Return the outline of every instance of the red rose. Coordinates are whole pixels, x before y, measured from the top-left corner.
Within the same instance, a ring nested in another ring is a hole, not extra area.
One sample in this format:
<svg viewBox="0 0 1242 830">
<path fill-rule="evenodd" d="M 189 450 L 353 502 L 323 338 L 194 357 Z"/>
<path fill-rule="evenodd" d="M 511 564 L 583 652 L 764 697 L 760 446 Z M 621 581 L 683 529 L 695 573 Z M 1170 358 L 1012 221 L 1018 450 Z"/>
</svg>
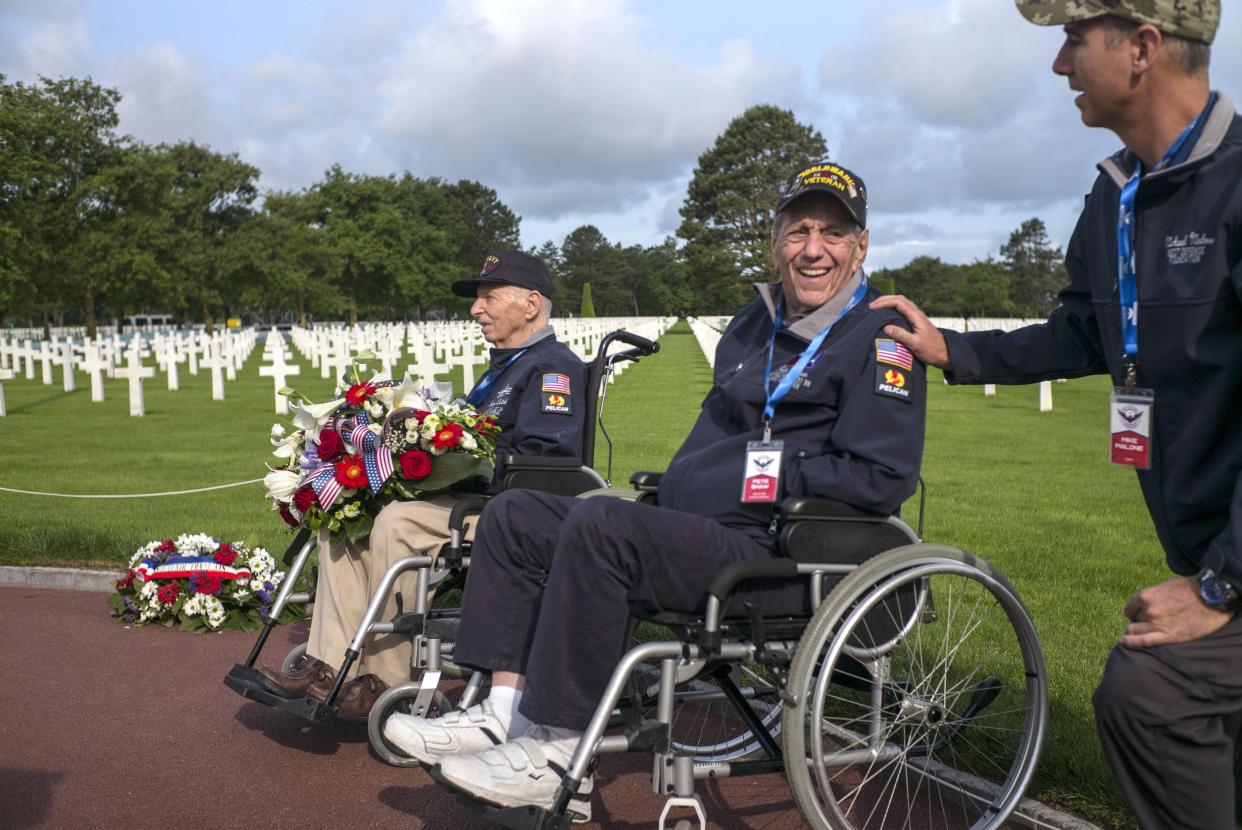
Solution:
<svg viewBox="0 0 1242 830">
<path fill-rule="evenodd" d="M 429 454 L 421 450 L 412 450 L 401 454 L 399 458 L 400 469 L 403 477 L 415 481 L 426 478 L 432 472 L 432 460 Z"/>
<path fill-rule="evenodd" d="M 460 425 L 453 423 L 449 423 L 442 426 L 433 436 L 431 440 L 432 445 L 437 449 L 449 449 L 458 445 L 460 441 L 463 431 Z"/>
<path fill-rule="evenodd" d="M 413 415 L 420 424 L 424 421 L 427 416 L 431 414 L 430 412 L 422 410 L 415 409 Z"/>
<path fill-rule="evenodd" d="M 132 569 L 127 569 L 125 575 L 120 579 L 116 581 L 116 586 L 118 589 L 131 586 L 133 584 L 135 577 L 135 571 Z"/>
<path fill-rule="evenodd" d="M 231 566 L 237 558 L 237 552 L 233 549 L 229 543 L 222 543 L 214 554 L 214 558 L 217 563 L 226 566 Z"/>
<path fill-rule="evenodd" d="M 497 423 L 491 417 L 483 416 L 477 421 L 475 429 L 481 435 L 488 435 L 498 433 L 500 428 Z"/>
<path fill-rule="evenodd" d="M 320 434 L 317 446 L 317 453 L 320 460 L 327 462 L 333 461 L 345 451 L 344 441 L 335 430 L 324 430 Z"/>
<path fill-rule="evenodd" d="M 358 489 L 366 486 L 368 479 L 362 456 L 354 455 L 336 464 L 335 473 L 336 481 L 346 488 Z"/>
<path fill-rule="evenodd" d="M 351 386 L 347 391 L 345 396 L 346 400 L 350 405 L 357 406 L 363 403 L 366 399 L 374 394 L 376 390 L 374 384 L 368 382 Z"/>
<path fill-rule="evenodd" d="M 301 524 L 300 520 L 294 517 L 287 504 L 283 502 L 277 502 L 278 511 L 282 519 L 290 526 L 296 528 Z"/>
<path fill-rule="evenodd" d="M 166 539 L 159 545 L 155 549 L 156 552 L 172 552 L 176 550 L 175 545 L 172 540 Z"/>
<path fill-rule="evenodd" d="M 222 582 L 222 577 L 218 574 L 209 572 L 198 575 L 196 590 L 198 594 L 214 595 L 218 594 L 221 588 Z"/>
<path fill-rule="evenodd" d="M 178 598 L 180 590 L 178 584 L 174 582 L 170 582 L 160 587 L 157 591 L 157 597 L 160 602 L 170 604 Z"/>
<path fill-rule="evenodd" d="M 316 499 L 316 495 L 314 491 L 311 487 L 307 486 L 299 489 L 293 494 L 293 505 L 300 513 L 305 513 L 314 506 Z"/>
</svg>

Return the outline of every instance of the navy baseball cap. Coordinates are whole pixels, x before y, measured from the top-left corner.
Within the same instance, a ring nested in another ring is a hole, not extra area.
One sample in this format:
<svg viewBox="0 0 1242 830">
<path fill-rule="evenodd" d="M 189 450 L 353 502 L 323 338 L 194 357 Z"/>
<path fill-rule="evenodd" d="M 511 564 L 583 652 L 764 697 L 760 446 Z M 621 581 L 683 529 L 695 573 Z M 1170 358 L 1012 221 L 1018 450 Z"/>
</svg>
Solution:
<svg viewBox="0 0 1242 830">
<path fill-rule="evenodd" d="M 550 299 L 553 292 L 553 283 L 551 275 L 544 263 L 536 257 L 519 251 L 502 250 L 490 252 L 486 257 L 479 275 L 475 279 L 460 280 L 453 283 L 451 289 L 454 294 L 464 297 L 475 298 L 479 285 L 494 284 L 511 284 L 536 291 Z"/>
<path fill-rule="evenodd" d="M 792 175 L 782 189 L 776 208 L 777 213 L 784 210 L 795 201 L 808 193 L 821 192 L 835 197 L 862 229 L 866 229 L 867 197 L 864 182 L 856 174 L 834 163 L 823 161 L 812 165 Z"/>
</svg>

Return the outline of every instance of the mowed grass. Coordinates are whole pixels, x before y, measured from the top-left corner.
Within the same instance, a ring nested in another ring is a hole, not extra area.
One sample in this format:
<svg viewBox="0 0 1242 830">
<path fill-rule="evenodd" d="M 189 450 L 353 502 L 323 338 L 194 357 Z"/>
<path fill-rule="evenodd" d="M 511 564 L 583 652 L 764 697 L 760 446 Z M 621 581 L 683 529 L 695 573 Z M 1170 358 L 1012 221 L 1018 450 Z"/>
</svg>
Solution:
<svg viewBox="0 0 1242 830">
<path fill-rule="evenodd" d="M 1133 823 L 1098 750 L 1090 699 L 1109 649 L 1125 624 L 1120 610 L 1131 593 L 1168 576 L 1133 474 L 1105 463 L 1108 380 L 1099 377 L 1054 384 L 1054 412 L 1039 414 L 1037 387 L 1003 387 L 986 399 L 981 388 L 945 386 L 934 370 L 929 385 L 929 422 L 923 472 L 927 485 L 926 540 L 964 548 L 986 559 L 1007 576 L 1023 597 L 1039 629 L 1050 675 L 1050 725 L 1034 795 L 1108 827 Z M 9 415 L 0 420 L 0 486 L 67 493 L 138 493 L 186 489 L 262 477 L 273 422 L 271 380 L 257 376 L 261 350 L 257 348 L 236 382 L 226 384 L 227 401 L 211 401 L 209 374 L 189 375 L 182 366 L 182 391 L 169 393 L 161 376 L 146 383 L 147 418 L 129 418 L 126 383 L 107 380 L 105 403 L 91 403 L 87 378 L 79 373 L 77 392 L 66 394 L 56 385 L 18 379 L 4 383 Z M 266 501 L 261 484 L 181 497 L 95 501 L 58 499 L 0 493 L 0 563 L 117 567 L 143 542 L 187 532 L 203 532 L 282 550 L 290 538 Z M 604 421 L 616 444 L 612 480 L 623 485 L 636 470 L 661 470 L 690 428 L 712 376 L 687 325 L 682 321 L 661 339 L 661 352 L 630 367 L 609 390 Z M 302 360 L 302 373 L 290 383 L 316 401 L 328 398 L 333 384 Z M 600 435 L 595 466 L 604 472 L 608 447 Z M 913 501 L 903 514 L 913 525 L 918 515 Z"/>
</svg>

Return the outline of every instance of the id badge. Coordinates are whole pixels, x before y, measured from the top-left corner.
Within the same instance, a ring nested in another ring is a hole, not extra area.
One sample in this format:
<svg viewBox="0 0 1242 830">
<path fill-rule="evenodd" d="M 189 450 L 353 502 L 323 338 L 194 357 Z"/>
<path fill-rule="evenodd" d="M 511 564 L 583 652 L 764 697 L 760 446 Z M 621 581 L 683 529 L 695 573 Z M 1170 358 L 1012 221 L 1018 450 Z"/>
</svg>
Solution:
<svg viewBox="0 0 1242 830">
<path fill-rule="evenodd" d="M 745 468 L 741 503 L 772 503 L 778 500 L 781 460 L 784 440 L 750 441 L 747 445 Z"/>
<path fill-rule="evenodd" d="M 1149 469 L 1151 465 L 1151 445 L 1154 393 L 1147 389 L 1136 389 L 1114 388 L 1110 401 L 1110 463 L 1144 469 Z"/>
</svg>

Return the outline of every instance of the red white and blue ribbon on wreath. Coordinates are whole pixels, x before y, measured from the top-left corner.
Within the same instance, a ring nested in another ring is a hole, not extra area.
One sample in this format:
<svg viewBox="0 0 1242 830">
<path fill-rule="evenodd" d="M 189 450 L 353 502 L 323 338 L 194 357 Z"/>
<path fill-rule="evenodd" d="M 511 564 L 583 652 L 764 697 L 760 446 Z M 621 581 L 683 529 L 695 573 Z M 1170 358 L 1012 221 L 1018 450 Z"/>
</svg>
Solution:
<svg viewBox="0 0 1242 830">
<path fill-rule="evenodd" d="M 361 453 L 367 474 L 368 486 L 373 494 L 378 494 L 388 479 L 392 476 L 394 469 L 391 452 L 382 444 L 381 437 L 370 429 L 371 420 L 364 412 L 355 416 L 329 422 L 327 428 L 337 431 L 339 435 Z M 336 478 L 336 463 L 322 463 L 309 472 L 308 480 L 322 509 L 328 510 L 344 488 Z"/>
<path fill-rule="evenodd" d="M 216 561 L 213 555 L 206 556 L 173 556 L 162 562 L 152 559 L 143 560 L 134 570 L 146 583 L 154 579 L 166 579 L 185 578 L 206 573 L 214 573 L 225 579 L 250 579 L 251 573 L 248 568 L 240 568 L 223 565 Z"/>
</svg>

